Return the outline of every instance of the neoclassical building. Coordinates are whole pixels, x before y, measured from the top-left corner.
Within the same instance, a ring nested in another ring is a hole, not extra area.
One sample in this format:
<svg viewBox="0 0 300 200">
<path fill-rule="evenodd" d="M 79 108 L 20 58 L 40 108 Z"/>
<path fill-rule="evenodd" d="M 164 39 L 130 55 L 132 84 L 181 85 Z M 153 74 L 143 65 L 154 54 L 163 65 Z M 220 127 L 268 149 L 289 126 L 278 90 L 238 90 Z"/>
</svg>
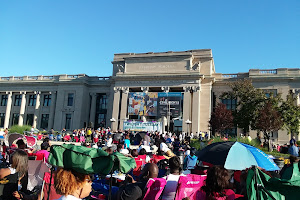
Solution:
<svg viewBox="0 0 300 200">
<path fill-rule="evenodd" d="M 110 127 L 115 131 L 120 129 L 171 131 L 178 132 L 182 131 L 195 133 L 202 131 L 209 132 L 208 122 L 214 105 L 220 100 L 219 96 L 230 89 L 226 83 L 244 78 L 251 79 L 255 87 L 268 90 L 285 95 L 292 91 L 297 94 L 300 87 L 300 70 L 295 68 L 290 69 L 286 68 L 267 70 L 250 69 L 249 72 L 233 74 L 222 74 L 216 72 L 211 49 L 201 49 L 176 52 L 123 53 L 114 55 L 112 76 L 108 77 L 89 76 L 84 74 L 72 75 L 5 77 L 0 77 L 0 127 L 7 128 L 16 124 L 21 125 L 28 124 L 40 129 L 51 129 L 60 130 L 64 128 L 71 130 L 86 127 Z M 289 137 L 284 130 L 273 135 L 274 142 L 282 143 L 288 141 Z M 235 102 L 231 100 L 224 100 L 228 107 L 234 106 Z M 236 134 L 240 131 L 235 129 L 232 134 Z"/>
</svg>

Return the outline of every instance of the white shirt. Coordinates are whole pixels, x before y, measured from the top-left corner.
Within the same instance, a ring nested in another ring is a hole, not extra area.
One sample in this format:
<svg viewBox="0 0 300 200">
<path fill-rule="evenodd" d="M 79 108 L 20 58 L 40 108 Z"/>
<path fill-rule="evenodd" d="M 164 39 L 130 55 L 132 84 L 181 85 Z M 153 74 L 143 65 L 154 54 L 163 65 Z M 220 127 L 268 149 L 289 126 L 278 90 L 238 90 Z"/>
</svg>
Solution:
<svg viewBox="0 0 300 200">
<path fill-rule="evenodd" d="M 179 175 L 177 175 L 169 174 L 168 176 L 164 177 L 163 178 L 167 180 L 167 182 L 164 189 L 163 193 L 162 200 L 173 200 L 175 198 L 177 186 L 178 185 L 178 181 L 180 177 L 180 176 L 184 176 L 183 174 Z"/>
<path fill-rule="evenodd" d="M 112 145 L 112 138 L 109 138 L 107 141 L 107 142 L 106 146 L 109 147 L 113 146 Z"/>
<path fill-rule="evenodd" d="M 78 198 L 71 195 L 66 195 L 68 196 L 63 196 L 60 198 L 56 200 L 82 200 Z"/>
<path fill-rule="evenodd" d="M 166 152 L 170 150 L 166 144 L 162 142 L 160 145 L 160 150 L 164 152 Z"/>
</svg>

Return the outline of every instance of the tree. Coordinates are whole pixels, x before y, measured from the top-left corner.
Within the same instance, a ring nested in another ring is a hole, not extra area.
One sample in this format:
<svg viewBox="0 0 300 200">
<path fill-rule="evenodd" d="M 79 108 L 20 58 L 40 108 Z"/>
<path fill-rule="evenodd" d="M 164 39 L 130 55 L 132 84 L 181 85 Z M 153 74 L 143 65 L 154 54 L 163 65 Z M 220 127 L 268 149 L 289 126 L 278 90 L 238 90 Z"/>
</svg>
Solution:
<svg viewBox="0 0 300 200">
<path fill-rule="evenodd" d="M 299 134 L 300 122 L 300 107 L 296 105 L 295 106 L 296 96 L 295 98 L 291 92 L 289 95 L 287 95 L 286 101 L 283 101 L 280 107 L 280 112 L 282 116 L 283 123 L 283 127 L 288 131 L 288 134 L 294 133 Z"/>
<path fill-rule="evenodd" d="M 224 134 L 224 131 L 233 127 L 233 118 L 232 111 L 227 109 L 225 104 L 219 103 L 216 107 L 214 112 L 211 114 L 211 118 L 209 122 L 209 126 L 210 126 L 213 132 L 217 132 L 221 134 Z"/>
<path fill-rule="evenodd" d="M 262 90 L 254 88 L 251 81 L 246 79 L 244 80 L 240 80 L 229 84 L 230 88 L 231 86 L 232 91 L 223 93 L 220 98 L 232 98 L 237 99 L 237 107 L 233 112 L 234 119 L 234 123 L 237 127 L 242 128 L 244 133 L 247 133 L 251 127 L 255 127 L 255 119 L 257 118 L 258 110 L 263 107 L 266 96 Z"/>
<path fill-rule="evenodd" d="M 268 150 L 272 152 L 272 146 L 270 140 L 270 133 L 277 131 L 282 128 L 283 124 L 283 119 L 282 121 L 281 115 L 278 108 L 278 102 L 277 102 L 273 100 L 275 99 L 271 98 L 266 101 L 266 102 L 262 108 L 258 111 L 258 117 L 256 118 L 255 125 L 256 129 L 263 132 L 265 140 L 268 142 Z"/>
</svg>

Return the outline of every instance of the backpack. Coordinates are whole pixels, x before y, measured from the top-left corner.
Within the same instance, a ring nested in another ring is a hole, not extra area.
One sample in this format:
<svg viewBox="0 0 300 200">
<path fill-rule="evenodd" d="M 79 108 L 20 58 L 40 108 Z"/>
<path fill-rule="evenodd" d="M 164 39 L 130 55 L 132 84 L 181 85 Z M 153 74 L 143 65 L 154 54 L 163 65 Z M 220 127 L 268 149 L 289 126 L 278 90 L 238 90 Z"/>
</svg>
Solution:
<svg viewBox="0 0 300 200">
<path fill-rule="evenodd" d="M 175 200 L 181 200 L 186 197 L 189 197 L 191 200 L 196 199 L 196 195 L 197 193 L 201 188 L 204 184 L 206 179 L 206 176 L 197 175 L 193 174 L 189 174 L 186 176 L 180 176 L 179 181 L 178 179 L 178 184 L 176 193 Z"/>
</svg>

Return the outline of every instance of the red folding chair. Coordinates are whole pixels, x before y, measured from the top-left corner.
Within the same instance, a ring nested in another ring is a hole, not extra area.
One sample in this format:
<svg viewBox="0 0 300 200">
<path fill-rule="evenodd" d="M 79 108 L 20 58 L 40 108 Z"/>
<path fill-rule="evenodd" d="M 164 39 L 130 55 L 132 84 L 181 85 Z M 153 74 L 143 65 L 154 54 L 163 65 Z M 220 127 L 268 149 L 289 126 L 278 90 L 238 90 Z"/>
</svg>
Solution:
<svg viewBox="0 0 300 200">
<path fill-rule="evenodd" d="M 51 184 L 51 188 L 50 185 L 50 181 L 51 173 L 47 172 L 46 172 L 43 179 L 43 182 L 41 196 L 40 200 L 48 200 L 48 193 L 50 188 L 49 199 L 49 200 L 53 200 L 58 199 L 62 196 L 58 194 L 57 194 L 55 189 L 54 186 L 54 180 L 53 176 L 55 175 L 52 175 Z"/>
<path fill-rule="evenodd" d="M 143 161 L 141 160 L 137 160 L 136 158 L 135 162 L 136 160 L 136 167 L 137 168 L 133 169 L 133 175 L 135 176 L 139 176 L 140 175 L 143 164 Z"/>
</svg>

